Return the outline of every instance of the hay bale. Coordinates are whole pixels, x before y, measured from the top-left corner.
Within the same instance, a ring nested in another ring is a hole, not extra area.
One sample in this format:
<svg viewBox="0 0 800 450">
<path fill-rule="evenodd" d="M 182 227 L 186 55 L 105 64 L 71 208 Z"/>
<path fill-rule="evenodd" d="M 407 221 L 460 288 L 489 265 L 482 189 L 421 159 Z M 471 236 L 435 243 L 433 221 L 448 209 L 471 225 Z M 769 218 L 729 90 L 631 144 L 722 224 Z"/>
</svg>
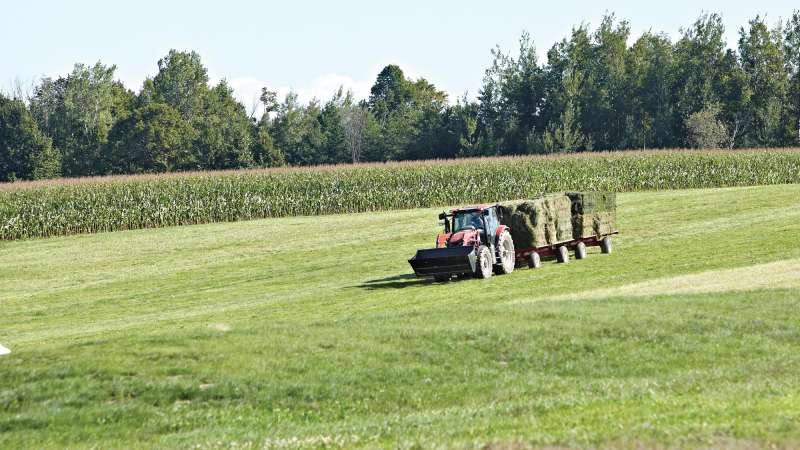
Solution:
<svg viewBox="0 0 800 450">
<path fill-rule="evenodd" d="M 595 228 L 594 219 L 593 215 L 576 214 L 572 216 L 573 232 L 573 238 L 576 239 L 583 237 L 591 236 L 595 234 Z"/>
<path fill-rule="evenodd" d="M 529 200 L 518 199 L 520 200 L 515 200 L 507 201 L 499 203 L 497 208 L 499 221 L 503 224 L 511 220 L 512 215 L 516 212 L 520 205 L 528 201 Z"/>
<path fill-rule="evenodd" d="M 571 211 L 572 205 L 571 199 L 562 193 L 557 194 L 551 194 L 545 197 L 546 209 L 548 213 L 548 225 L 552 228 L 552 232 L 548 239 L 548 244 L 553 244 L 566 241 L 573 239 L 573 234 L 572 215 Z"/>
<path fill-rule="evenodd" d="M 538 202 L 525 200 L 509 204 L 501 204 L 502 212 L 499 218 L 500 223 L 507 225 L 511 228 L 511 232 L 512 238 L 516 246 L 521 248 L 536 247 L 543 245 L 546 241 L 544 227 L 541 221 L 541 207 Z"/>
<path fill-rule="evenodd" d="M 565 194 L 570 198 L 572 203 L 571 210 L 572 215 L 573 237 L 575 239 L 592 236 L 594 235 L 599 236 L 609 234 L 615 230 L 616 202 L 616 194 L 612 192 L 569 192 Z"/>
<path fill-rule="evenodd" d="M 515 200 L 501 203 L 498 209 L 498 218 L 500 223 L 510 227 L 512 238 L 516 246 L 522 248 L 539 246 L 543 240 L 543 229 L 537 229 L 536 223 L 538 215 L 536 213 L 537 205 L 531 200 Z"/>
<path fill-rule="evenodd" d="M 606 235 L 611 233 L 615 231 L 615 219 L 616 215 L 615 212 L 598 212 L 593 215 L 593 230 L 596 236 L 601 236 Z"/>
<path fill-rule="evenodd" d="M 610 192 L 567 192 L 566 194 L 570 199 L 572 203 L 572 215 L 579 214 L 599 212 L 607 212 L 616 210 L 616 193 Z"/>
<path fill-rule="evenodd" d="M 572 239 L 572 231 L 571 200 L 562 193 L 545 195 L 531 200 L 518 200 L 500 203 L 499 214 L 500 223 L 510 226 L 512 238 L 517 248 L 532 248 L 555 244 Z"/>
</svg>

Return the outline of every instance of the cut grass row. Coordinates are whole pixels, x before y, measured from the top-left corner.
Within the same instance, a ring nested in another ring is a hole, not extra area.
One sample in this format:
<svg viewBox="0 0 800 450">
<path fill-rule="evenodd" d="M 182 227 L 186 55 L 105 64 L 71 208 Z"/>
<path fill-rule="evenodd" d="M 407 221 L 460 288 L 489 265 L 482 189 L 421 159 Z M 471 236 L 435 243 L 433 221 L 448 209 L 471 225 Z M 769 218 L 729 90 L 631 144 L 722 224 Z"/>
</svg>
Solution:
<svg viewBox="0 0 800 450">
<path fill-rule="evenodd" d="M 51 182 L 6 186 L 0 189 L 0 239 L 7 240 L 119 230 L 231 221 L 270 217 L 295 216 L 418 208 L 529 197 L 545 192 L 568 190 L 606 190 L 619 192 L 687 188 L 699 188 L 800 183 L 800 150 L 627 152 L 580 156 L 479 159 L 409 164 L 346 166 L 339 168 L 208 173 L 182 175 L 105 178 L 75 182 Z"/>
</svg>

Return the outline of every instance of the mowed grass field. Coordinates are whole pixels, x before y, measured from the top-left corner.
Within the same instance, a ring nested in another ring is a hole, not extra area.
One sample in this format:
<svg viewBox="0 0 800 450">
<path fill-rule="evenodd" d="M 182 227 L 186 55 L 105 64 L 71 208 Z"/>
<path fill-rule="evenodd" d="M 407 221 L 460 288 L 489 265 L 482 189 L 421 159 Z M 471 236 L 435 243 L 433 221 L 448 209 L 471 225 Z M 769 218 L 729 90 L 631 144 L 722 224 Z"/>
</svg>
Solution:
<svg viewBox="0 0 800 450">
<path fill-rule="evenodd" d="M 439 284 L 414 279 L 406 261 L 417 248 L 431 247 L 437 230 L 436 209 L 273 219 L 0 243 L 0 342 L 13 352 L 0 358 L 0 448 L 134 448 L 151 447 L 238 448 L 349 447 L 447 448 L 608 447 L 799 447 L 800 438 L 800 185 L 620 194 L 618 236 L 612 256 L 592 248 L 588 259 L 563 265 L 548 262 L 539 270 L 520 269 L 509 275 Z"/>
</svg>

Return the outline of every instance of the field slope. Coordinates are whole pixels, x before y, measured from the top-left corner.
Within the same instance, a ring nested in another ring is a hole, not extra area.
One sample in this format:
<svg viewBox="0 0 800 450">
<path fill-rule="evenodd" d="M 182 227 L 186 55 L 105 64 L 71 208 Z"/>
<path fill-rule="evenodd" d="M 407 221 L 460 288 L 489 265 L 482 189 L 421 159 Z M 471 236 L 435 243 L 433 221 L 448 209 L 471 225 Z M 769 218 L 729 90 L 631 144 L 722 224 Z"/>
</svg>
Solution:
<svg viewBox="0 0 800 450">
<path fill-rule="evenodd" d="M 412 278 L 406 260 L 417 248 L 431 246 L 436 229 L 436 209 L 313 217 L 297 217 L 0 243 L 0 342 L 13 352 L 0 358 L 0 448 L 90 447 L 111 448 L 157 447 L 244 448 L 347 446 L 524 448 L 530 446 L 800 447 L 800 214 L 800 185 L 778 186 L 621 194 L 619 200 L 620 235 L 613 255 L 600 255 L 594 248 L 588 259 L 481 280 L 436 284 Z"/>
</svg>

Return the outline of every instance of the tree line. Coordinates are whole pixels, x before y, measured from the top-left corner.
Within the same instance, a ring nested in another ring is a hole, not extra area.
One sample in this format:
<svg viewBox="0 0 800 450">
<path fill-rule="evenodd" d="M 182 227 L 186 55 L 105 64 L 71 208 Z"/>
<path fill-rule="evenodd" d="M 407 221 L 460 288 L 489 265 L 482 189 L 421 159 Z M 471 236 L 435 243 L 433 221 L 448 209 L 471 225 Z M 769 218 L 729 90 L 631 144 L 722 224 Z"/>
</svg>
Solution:
<svg viewBox="0 0 800 450">
<path fill-rule="evenodd" d="M 514 53 L 495 48 L 477 97 L 449 100 L 446 94 L 424 78 L 409 79 L 397 65 L 386 66 L 378 75 L 367 99 L 357 99 L 340 88 L 329 101 L 301 103 L 293 92 L 280 99 L 275 92 L 265 87 L 260 98 L 264 112 L 260 118 L 248 113 L 225 80 L 212 86 L 198 53 L 173 50 L 158 62 L 158 72 L 136 94 L 115 78 L 115 66 L 76 64 L 70 75 L 42 79 L 30 90 L 0 95 L 0 181 L 70 176 L 326 164 L 353 162 L 648 148 L 695 147 L 705 148 L 772 147 L 797 145 L 800 140 L 800 11 L 795 11 L 789 20 L 770 25 L 759 15 L 740 29 L 736 48 L 728 48 L 723 21 L 718 14 L 704 14 L 682 31 L 676 43 L 663 33 L 645 32 L 629 46 L 630 24 L 608 14 L 594 30 L 583 24 L 573 28 L 570 35 L 550 48 L 543 63 L 530 36 L 524 32 Z"/>
</svg>

